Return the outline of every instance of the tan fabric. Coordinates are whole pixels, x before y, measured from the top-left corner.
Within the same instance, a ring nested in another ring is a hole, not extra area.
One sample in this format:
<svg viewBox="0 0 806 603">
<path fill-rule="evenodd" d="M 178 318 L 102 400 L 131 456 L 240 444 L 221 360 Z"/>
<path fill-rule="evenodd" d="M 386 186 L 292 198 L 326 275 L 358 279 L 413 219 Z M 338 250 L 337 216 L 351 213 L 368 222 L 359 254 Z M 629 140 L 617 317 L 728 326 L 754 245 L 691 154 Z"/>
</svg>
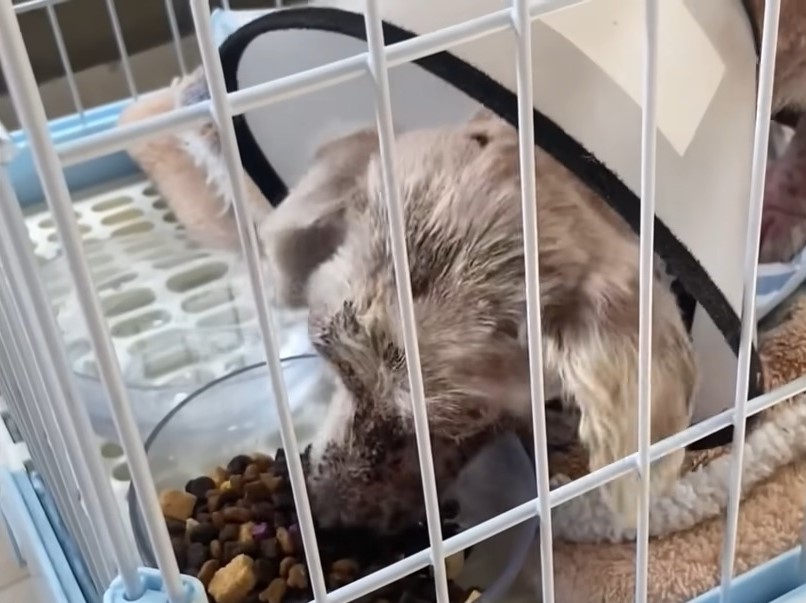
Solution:
<svg viewBox="0 0 806 603">
<path fill-rule="evenodd" d="M 738 574 L 767 561 L 797 545 L 806 501 L 806 458 L 779 469 L 773 477 L 754 489 L 741 505 L 735 570 Z M 687 601 L 717 586 L 719 582 L 720 558 L 725 522 L 724 514 L 689 530 L 654 539 L 650 543 L 649 576 L 649 601 L 656 603 L 677 603 Z M 634 601 L 635 544 L 575 544 L 555 542 L 555 574 L 556 600 L 565 603 L 625 603 Z M 762 336 L 761 351 L 768 387 L 774 388 L 788 383 L 806 373 L 806 299 L 802 298 L 792 306 L 780 325 Z M 708 463 L 731 448 L 688 454 L 688 471 Z M 553 459 L 552 465 L 565 471 L 570 467 L 578 468 L 583 465 L 575 455 Z M 802 396 L 782 404 L 805 403 L 806 399 Z M 779 412 L 774 406 L 764 416 Z"/>
</svg>

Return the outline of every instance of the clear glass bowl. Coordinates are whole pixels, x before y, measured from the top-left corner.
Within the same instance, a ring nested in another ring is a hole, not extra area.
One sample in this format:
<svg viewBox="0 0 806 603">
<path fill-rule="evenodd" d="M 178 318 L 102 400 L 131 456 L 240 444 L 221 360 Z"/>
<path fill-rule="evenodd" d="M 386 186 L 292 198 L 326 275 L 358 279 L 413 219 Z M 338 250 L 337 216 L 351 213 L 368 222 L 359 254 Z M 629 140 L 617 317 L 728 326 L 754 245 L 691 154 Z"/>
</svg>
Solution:
<svg viewBox="0 0 806 603">
<path fill-rule="evenodd" d="M 207 385 L 178 404 L 159 424 L 146 441 L 146 451 L 157 490 L 182 489 L 189 480 L 208 473 L 217 466 L 226 464 L 233 456 L 258 452 L 272 453 L 281 446 L 279 426 L 269 376 L 264 363 L 236 372 Z M 461 511 L 458 519 L 464 530 L 534 499 L 536 491 L 534 467 L 519 439 L 507 434 L 492 445 L 481 451 L 458 478 L 449 495 L 458 499 Z M 488 603 L 509 592 L 532 547 L 538 520 L 532 519 L 521 523 L 501 534 L 476 546 L 466 562 L 466 575 L 473 577 L 466 586 L 485 586 L 484 602 Z M 283 360 L 283 369 L 291 403 L 297 407 L 294 420 L 295 431 L 301 450 L 311 441 L 324 415 L 331 390 L 322 359 L 307 355 Z M 130 487 L 128 495 L 129 513 L 138 549 L 148 565 L 155 566 L 155 561 L 134 488 Z M 528 583 L 526 599 L 534 600 L 534 583 Z"/>
<path fill-rule="evenodd" d="M 239 255 L 228 251 L 203 247 L 182 233 L 155 230 L 149 233 L 85 242 L 85 251 L 141 434 L 145 437 L 178 402 L 204 385 L 237 369 L 265 360 L 247 273 Z M 68 351 L 80 395 L 89 409 L 95 431 L 107 439 L 116 439 L 106 393 L 101 383 L 82 314 L 74 293 L 66 261 L 60 256 L 43 264 L 42 270 Z M 281 356 L 289 356 L 310 351 L 305 313 L 276 311 Z"/>
</svg>

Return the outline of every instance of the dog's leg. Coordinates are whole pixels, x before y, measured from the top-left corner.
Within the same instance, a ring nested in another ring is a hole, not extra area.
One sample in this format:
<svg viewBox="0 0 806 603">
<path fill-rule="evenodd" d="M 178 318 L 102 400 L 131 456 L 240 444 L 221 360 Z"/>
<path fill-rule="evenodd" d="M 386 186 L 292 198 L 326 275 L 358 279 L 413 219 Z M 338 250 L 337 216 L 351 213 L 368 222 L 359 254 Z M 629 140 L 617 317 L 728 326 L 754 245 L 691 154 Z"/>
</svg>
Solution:
<svg viewBox="0 0 806 603">
<path fill-rule="evenodd" d="M 639 403 L 637 381 L 638 369 L 637 304 L 632 312 L 614 305 L 604 309 L 600 319 L 573 332 L 547 332 L 545 360 L 547 367 L 561 375 L 566 396 L 578 405 L 581 413 L 579 428 L 580 439 L 589 451 L 589 467 L 593 471 L 636 452 Z M 672 301 L 656 286 L 657 308 L 654 315 L 651 407 L 652 405 L 651 438 L 653 443 L 685 429 L 690 421 L 690 403 L 696 380 L 696 372 L 687 336 L 674 320 L 666 318 Z M 606 485 L 603 489 L 604 498 L 627 527 L 634 527 L 639 476 L 634 472 Z M 655 463 L 651 471 L 651 487 L 654 492 L 662 492 L 678 478 L 684 452 L 679 450 Z"/>
</svg>

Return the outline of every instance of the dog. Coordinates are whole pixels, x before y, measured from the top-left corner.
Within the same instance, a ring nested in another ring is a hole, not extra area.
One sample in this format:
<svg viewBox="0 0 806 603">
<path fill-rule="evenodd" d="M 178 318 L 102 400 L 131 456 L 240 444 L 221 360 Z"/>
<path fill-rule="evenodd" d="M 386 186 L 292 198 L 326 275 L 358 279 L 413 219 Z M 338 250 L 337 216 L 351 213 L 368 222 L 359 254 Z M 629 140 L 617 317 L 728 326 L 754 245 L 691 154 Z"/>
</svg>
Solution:
<svg viewBox="0 0 806 603">
<path fill-rule="evenodd" d="M 327 144 L 314 160 L 312 169 L 259 231 L 283 300 L 308 305 L 311 341 L 335 374 L 336 389 L 328 414 L 312 446 L 309 481 L 312 501 L 320 522 L 373 526 L 380 531 L 394 531 L 416 520 L 423 503 L 411 412 L 411 402 L 375 132 L 365 131 Z M 528 430 L 531 420 L 518 142 L 516 129 L 487 111 L 464 125 L 404 133 L 395 140 L 396 174 L 406 218 L 405 230 L 437 484 L 446 487 L 473 453 L 503 429 Z M 547 398 L 559 397 L 580 411 L 579 435 L 589 452 L 591 469 L 597 469 L 636 451 L 639 292 L 638 239 L 621 218 L 550 156 L 538 150 L 536 164 L 539 225 L 539 263 Z M 688 427 L 697 374 L 692 347 L 675 299 L 658 268 L 654 288 L 651 440 L 662 439 Z M 626 523 L 634 521 L 636 476 L 627 476 L 609 484 L 605 495 Z M 652 472 L 652 488 L 661 489 L 676 479 L 684 453 L 680 450 L 658 462 Z M 326 260 L 299 267 L 301 256 Z"/>
</svg>

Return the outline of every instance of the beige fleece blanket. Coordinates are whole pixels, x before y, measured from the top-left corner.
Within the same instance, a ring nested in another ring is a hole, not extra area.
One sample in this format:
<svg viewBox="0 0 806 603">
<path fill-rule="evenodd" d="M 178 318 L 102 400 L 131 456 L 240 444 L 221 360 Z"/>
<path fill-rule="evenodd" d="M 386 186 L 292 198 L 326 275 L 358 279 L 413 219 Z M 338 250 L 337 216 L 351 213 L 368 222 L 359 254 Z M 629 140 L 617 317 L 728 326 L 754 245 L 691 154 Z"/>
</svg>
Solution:
<svg viewBox="0 0 806 603">
<path fill-rule="evenodd" d="M 738 575 L 785 552 L 798 544 L 806 496 L 806 455 L 796 443 L 790 460 L 785 453 L 765 457 L 767 463 L 779 461 L 777 466 L 767 467 L 767 472 L 751 465 L 760 463 L 759 456 L 745 453 L 744 476 L 751 484 L 741 503 L 735 571 Z M 725 523 L 724 504 L 718 509 L 700 512 L 712 515 L 681 530 L 673 530 L 651 538 L 649 556 L 649 601 L 656 603 L 675 603 L 687 601 L 719 585 L 720 557 Z M 608 543 L 578 542 L 586 539 L 565 527 L 560 514 L 559 532 L 566 530 L 571 537 L 555 534 L 555 578 L 556 600 L 565 603 L 625 603 L 633 601 L 635 584 L 635 542 Z M 788 383 L 806 373 L 806 296 L 794 303 L 781 323 L 761 336 L 761 354 L 768 388 L 772 389 Z M 792 421 L 806 404 L 806 397 L 801 395 L 765 411 L 758 429 L 766 427 L 786 439 L 794 426 Z M 725 455 L 731 451 L 728 445 L 721 450 L 689 453 L 687 460 L 687 470 L 681 478 L 697 485 L 696 475 L 706 475 L 709 467 L 724 476 Z M 553 458 L 552 474 L 562 471 L 575 476 L 579 474 L 579 457 Z M 657 531 L 662 531 L 663 525 L 655 525 Z"/>
</svg>

